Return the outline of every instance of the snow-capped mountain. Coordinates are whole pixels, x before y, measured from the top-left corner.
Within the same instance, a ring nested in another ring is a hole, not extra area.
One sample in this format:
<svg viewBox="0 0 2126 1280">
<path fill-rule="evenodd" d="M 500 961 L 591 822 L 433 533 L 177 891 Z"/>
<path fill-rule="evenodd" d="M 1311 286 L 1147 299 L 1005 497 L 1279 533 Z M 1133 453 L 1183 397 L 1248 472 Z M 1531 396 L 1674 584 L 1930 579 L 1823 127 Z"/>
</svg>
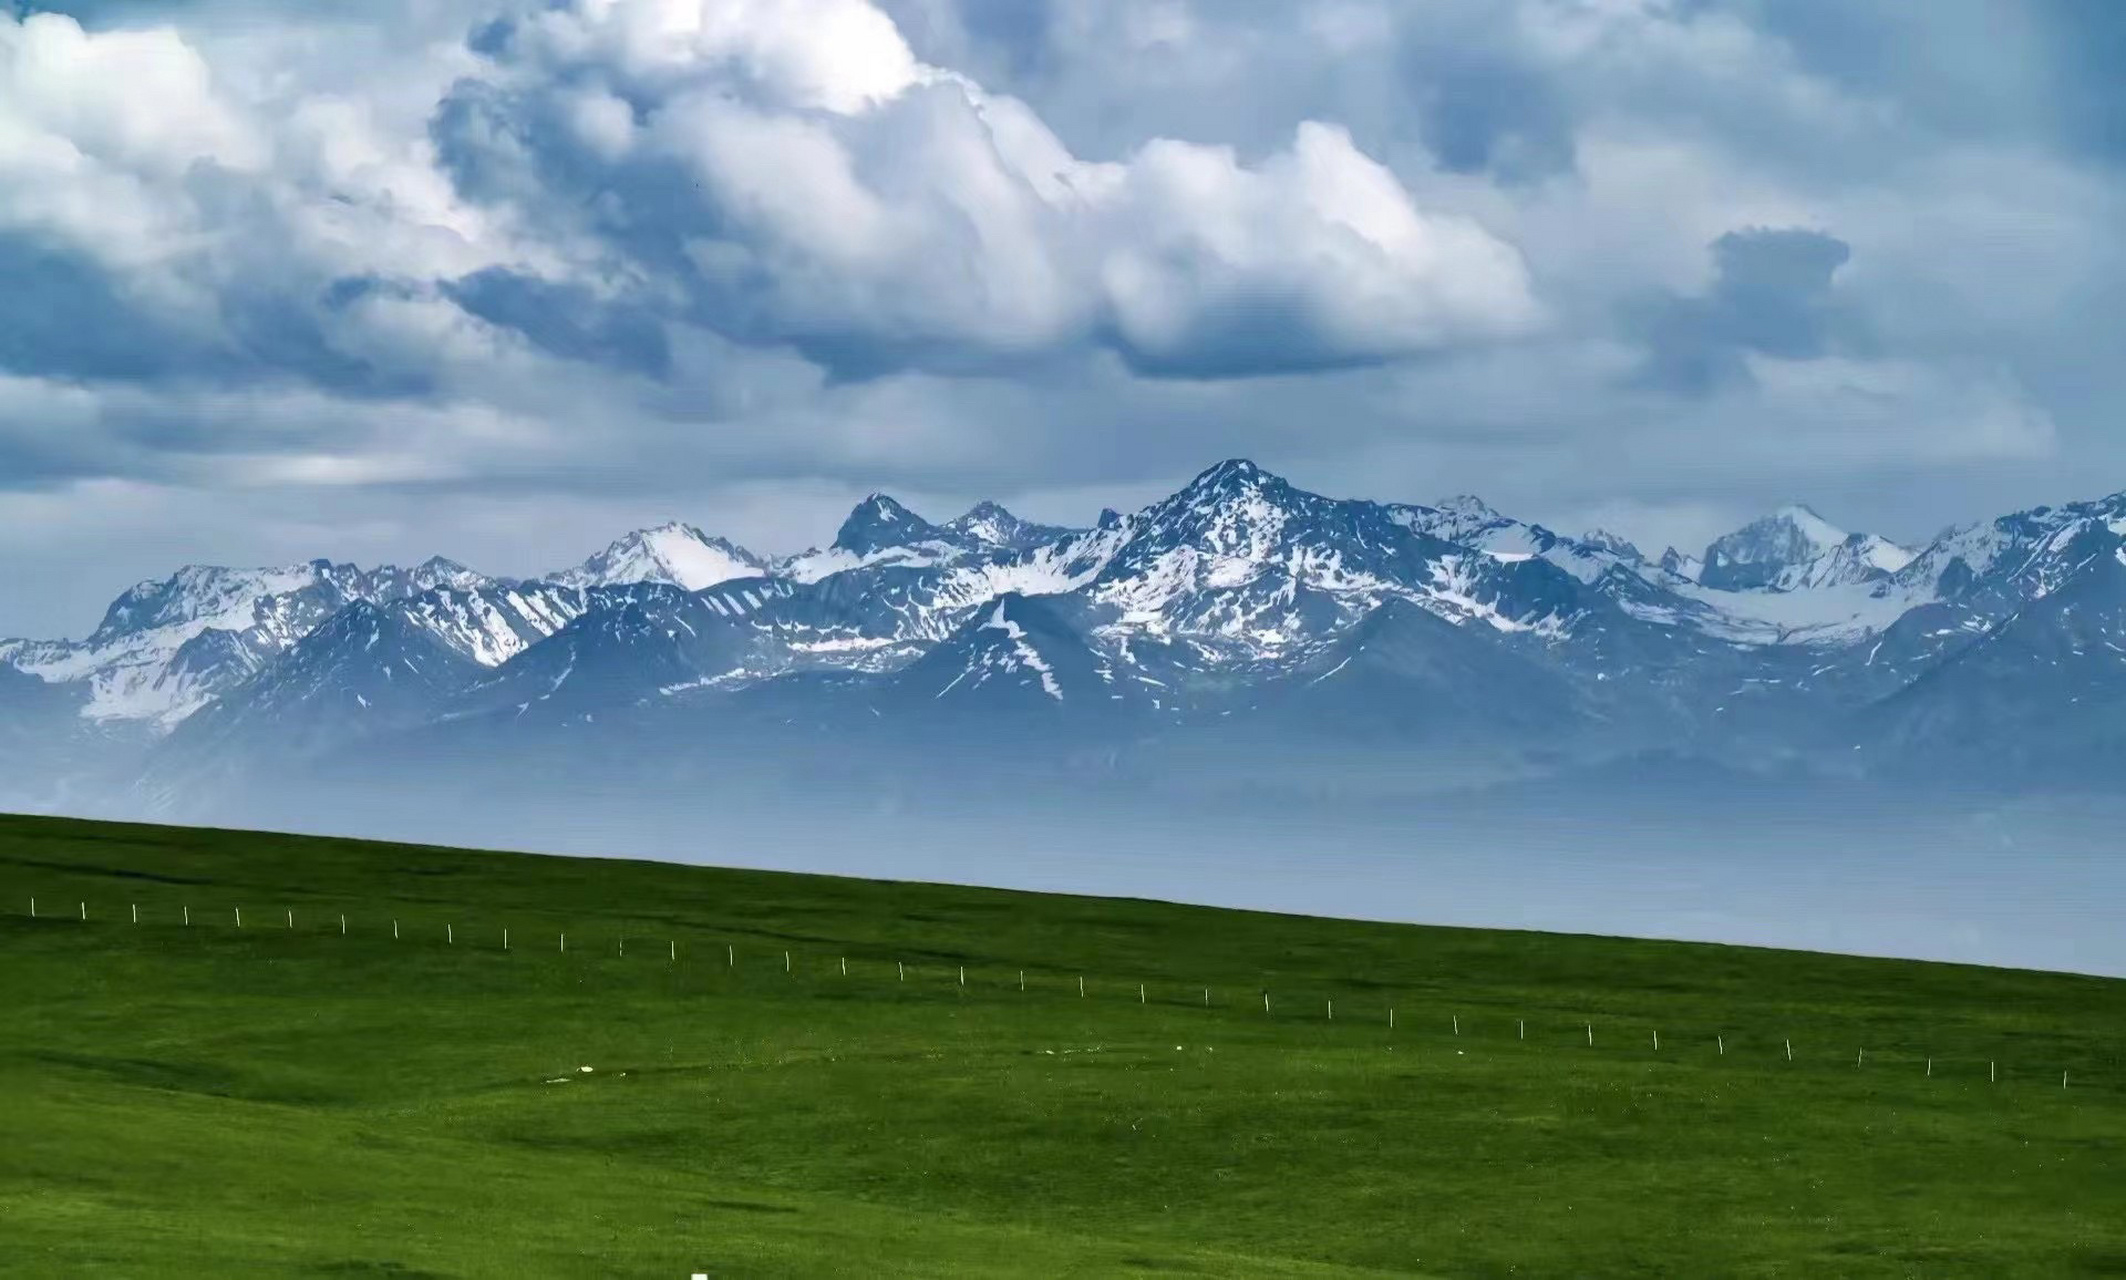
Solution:
<svg viewBox="0 0 2126 1280">
<path fill-rule="evenodd" d="M 943 526 L 944 531 L 984 547 L 1016 552 L 1023 552 L 1064 538 L 1077 531 L 1061 527 L 1044 525 L 1023 520 L 995 502 L 984 501 Z"/>
<path fill-rule="evenodd" d="M 773 574 L 802 582 L 815 582 L 838 572 L 880 564 L 919 566 L 949 562 L 959 556 L 985 549 L 985 544 L 971 534 L 932 524 L 886 494 L 874 492 L 856 505 L 840 527 L 832 543 L 777 561 L 772 567 Z"/>
<path fill-rule="evenodd" d="M 676 521 L 628 534 L 574 568 L 551 575 L 549 580 L 566 586 L 589 587 L 650 583 L 670 584 L 691 592 L 734 579 L 757 576 L 767 570 L 766 560 L 722 538 L 708 536 L 693 525 Z"/>
<path fill-rule="evenodd" d="M 1695 583 L 1699 581 L 1705 564 L 1700 557 L 1684 554 L 1671 546 L 1666 548 L 1657 561 L 1658 566 L 1666 572 L 1684 580 Z"/>
<path fill-rule="evenodd" d="M 731 777 L 841 771 L 891 795 L 949 759 L 962 772 L 998 752 L 1038 780 L 1044 751 L 1068 754 L 1073 778 L 1179 766 L 1269 777 L 1308 751 L 1386 752 L 1433 779 L 1479 762 L 1507 776 L 1651 747 L 1693 753 L 1732 769 L 1837 756 L 1838 768 L 1910 777 L 1930 758 L 2039 760 L 2064 778 L 2126 743 L 2126 495 L 2015 514 L 1948 533 L 1916 554 L 1792 507 L 1713 543 L 1702 565 L 1669 550 L 1656 564 L 1614 534 L 1565 537 L 1465 496 L 1426 506 L 1327 498 L 1238 458 L 1207 469 L 1167 498 L 1078 530 L 1031 524 L 988 502 L 941 526 L 880 494 L 857 505 L 827 548 L 769 563 L 687 524 L 643 530 L 550 580 L 500 581 L 438 558 L 409 570 L 312 563 L 260 571 L 198 567 L 124 591 L 85 641 L 0 641 L 0 747 L 46 744 L 35 765 L 10 771 L 18 789 L 103 753 L 100 777 L 137 770 L 155 804 L 277 778 L 290 795 L 328 761 L 409 787 L 399 748 L 424 785 L 476 766 L 489 785 L 535 753 L 553 771 L 595 737 L 601 751 L 656 751 L 675 777 L 703 750 Z M 166 733 L 143 767 L 124 763 L 143 738 Z"/>
<path fill-rule="evenodd" d="M 0 642 L 0 660 L 48 681 L 83 685 L 88 691 L 82 714 L 99 721 L 138 723 L 165 731 L 262 668 L 331 616 L 355 601 L 385 601 L 435 589 L 472 589 L 490 581 L 456 563 L 436 557 L 410 570 L 387 565 L 370 571 L 321 559 L 298 565 L 256 570 L 189 565 L 166 579 L 140 582 L 116 598 L 97 629 L 83 641 Z"/>
<path fill-rule="evenodd" d="M 1839 586 L 1884 580 L 1910 563 L 1915 553 L 1876 535 L 1844 532 L 1804 505 L 1793 504 L 1710 543 L 1697 573 L 1688 575 L 1703 586 L 1726 591 L 1766 590 L 1779 591 Z"/>
<path fill-rule="evenodd" d="M 2126 543 L 2119 523 L 2074 517 L 2055 525 L 2055 535 L 2075 530 L 2062 541 L 2047 540 L 2046 586 L 1997 622 L 1963 641 L 1865 714 L 1859 731 L 1863 745 L 1907 767 L 1978 777 L 1993 786 L 2026 781 L 2030 770 L 2042 775 L 2115 770 L 2126 763 Z M 2026 561 L 2016 567 L 2025 573 L 2037 567 Z"/>
<path fill-rule="evenodd" d="M 1039 712 L 1105 711 L 1109 702 L 1126 700 L 1129 691 L 1116 689 L 1113 665 L 1049 605 L 1016 593 L 1008 593 L 985 605 L 972 620 L 894 677 L 893 689 L 918 707 L 956 713 L 968 705 Z"/>
</svg>

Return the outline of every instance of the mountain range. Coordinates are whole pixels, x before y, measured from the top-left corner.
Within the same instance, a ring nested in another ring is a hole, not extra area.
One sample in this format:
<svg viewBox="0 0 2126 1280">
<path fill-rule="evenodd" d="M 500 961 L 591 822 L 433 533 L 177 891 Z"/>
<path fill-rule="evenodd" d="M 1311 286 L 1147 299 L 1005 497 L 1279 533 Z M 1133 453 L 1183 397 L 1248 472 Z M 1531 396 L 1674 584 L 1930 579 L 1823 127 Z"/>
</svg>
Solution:
<svg viewBox="0 0 2126 1280">
<path fill-rule="evenodd" d="M 1031 524 L 990 502 L 936 525 L 882 493 L 861 501 L 827 546 L 776 559 L 678 522 L 629 534 L 579 564 L 531 580 L 491 577 L 439 557 L 409 569 L 314 562 L 264 570 L 193 566 L 125 590 L 83 640 L 0 640 L 0 803 L 200 820 L 251 820 L 351 796 L 414 797 L 474 809 L 545 804 L 594 813 L 682 793 L 707 805 L 974 793 L 1009 783 L 1060 795 L 1350 793 L 1401 799 L 1628 771 L 1631 761 L 1687 762 L 1780 785 L 1796 777 L 1912 788 L 2101 789 L 2116 785 L 2126 722 L 2126 495 L 2008 514 L 1909 549 L 1791 505 L 1691 553 L 1648 555 L 1614 534 L 1563 535 L 1461 496 L 1429 505 L 1342 500 L 1305 491 L 1245 460 L 1230 460 L 1150 506 L 1078 529 Z"/>
</svg>

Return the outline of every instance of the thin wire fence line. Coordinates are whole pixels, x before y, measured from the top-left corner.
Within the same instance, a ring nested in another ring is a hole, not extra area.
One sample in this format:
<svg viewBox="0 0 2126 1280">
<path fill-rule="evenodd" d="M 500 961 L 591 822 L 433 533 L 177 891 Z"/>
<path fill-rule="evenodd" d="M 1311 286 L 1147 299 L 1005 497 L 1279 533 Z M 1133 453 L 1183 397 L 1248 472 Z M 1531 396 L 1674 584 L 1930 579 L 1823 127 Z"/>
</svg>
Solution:
<svg viewBox="0 0 2126 1280">
<path fill-rule="evenodd" d="M 1179 985 L 1156 1001 L 1149 1000 L 1152 984 L 1144 980 L 1094 977 L 1090 982 L 1075 968 L 1026 969 L 1006 967 L 997 971 L 1011 976 L 999 978 L 993 989 L 998 993 L 1054 994 L 1086 997 L 1110 992 L 1118 996 L 1117 1002 L 1146 1006 L 1154 1004 L 1167 1008 L 1206 1008 L 1229 1014 L 1245 1012 L 1234 1005 L 1215 1004 L 1211 998 L 1218 988 L 1193 984 Z M 1878 1070 L 1887 1071 L 1899 1064 L 1924 1063 L 1923 1076 L 1953 1081 L 1966 1077 L 1937 1070 L 1937 1066 L 1985 1066 L 1989 1084 L 1996 1085 L 2022 1080 L 2047 1081 L 2052 1068 L 2001 1069 L 2001 1058 L 1949 1057 L 1917 1050 L 1889 1049 L 1887 1062 L 1884 1050 L 1860 1047 L 1856 1057 L 1838 1057 L 1847 1069 L 1866 1068 L 1871 1051 Z M 1335 1018 L 1333 998 L 1327 998 L 1325 1015 L 1322 1001 L 1316 999 L 1314 1014 L 1284 1012 L 1289 1008 L 1304 1008 L 1305 992 L 1319 988 L 1301 987 L 1279 989 L 1288 998 L 1283 1009 L 1271 1010 L 1271 988 L 1260 987 L 1262 1010 L 1249 1016 L 1255 1021 L 1269 1020 L 1285 1026 L 1315 1022 L 1325 1025 L 1363 1026 L 1378 1021 L 1384 1030 L 1414 1031 L 1414 1035 L 1397 1039 L 1419 1040 L 1428 1034 L 1422 1025 L 1413 1029 L 1406 1015 L 1400 1028 L 1397 1023 L 1396 1006 L 1382 1005 L 1377 1019 L 1362 1014 L 1354 1016 L 1346 996 L 1346 1016 Z M 154 919 L 143 922 L 138 917 L 138 904 L 131 904 L 131 917 L 114 922 L 106 917 L 91 921 L 87 902 L 80 902 L 75 913 L 37 913 L 30 916 L 44 926 L 60 927 L 87 923 L 108 930 L 167 927 L 197 931 L 200 937 L 215 932 L 211 921 L 204 930 L 190 921 L 190 904 L 180 905 L 180 925 Z M 1494 1021 L 1506 1031 L 1496 1036 L 1465 1034 L 1460 1012 L 1443 1012 L 1445 1031 L 1433 1028 L 1430 1034 L 1448 1042 L 1527 1043 L 1528 1018 L 1502 1014 Z M 319 935 L 344 936 L 354 940 L 367 936 L 349 928 L 348 918 L 339 916 L 333 925 L 299 929 L 293 923 L 293 911 L 283 908 L 288 924 L 264 935 L 237 924 L 222 931 L 231 937 L 242 934 L 247 941 L 292 933 L 305 938 Z M 1766 1055 L 1805 1070 L 1832 1064 L 1830 1059 L 1807 1054 L 1797 1063 L 1791 1035 L 1765 1035 Z M 2055 1091 L 2068 1089 L 2070 1077 L 2079 1088 L 2103 1091 L 2109 1087 L 2106 1074 L 2083 1067 L 2072 1066 L 2060 1071 L 2060 1082 L 2050 1087 Z M 934 968 L 941 976 L 941 984 L 957 991 L 972 987 L 989 989 L 989 984 L 967 982 L 968 969 L 958 962 L 935 961 Z M 1587 1049 L 1595 1048 L 1593 1033 L 1597 1024 L 1578 1016 L 1557 1020 L 1548 1030 L 1576 1033 L 1569 1037 L 1576 1044 L 1584 1027 Z M 453 921 L 446 925 L 444 946 L 460 954 L 517 954 L 507 944 L 508 929 L 502 930 L 503 943 L 493 948 L 455 946 Z M 800 953 L 780 946 L 761 953 L 762 958 L 783 960 L 775 970 L 787 977 L 810 976 L 809 968 L 801 972 L 793 964 Z M 703 966 L 703 973 L 743 973 L 742 957 L 735 942 L 714 938 L 724 948 L 726 964 Z M 596 949 L 568 951 L 565 932 L 555 929 L 560 944 L 547 956 L 568 955 L 570 964 L 611 959 Z M 911 967 L 919 980 L 925 973 L 922 964 L 911 966 L 904 960 L 875 955 L 869 958 L 881 965 L 894 964 L 896 981 L 888 985 L 897 990 L 908 981 Z M 1716 1057 L 1736 1056 L 1750 1061 L 1747 1054 L 1728 1055 L 1728 1038 L 1736 1038 L 1739 1045 L 1749 1041 L 1733 1036 L 1732 1024 L 1723 1024 L 1723 1029 L 1705 1032 Z M 1654 1058 L 1679 1056 L 1673 1047 L 1665 1056 L 1661 1050 L 1660 1030 L 1652 1029 L 1652 1052 L 1641 1056 L 1614 1052 L 1606 1045 L 1599 1050 L 1606 1057 L 1644 1056 Z M 668 939 L 668 956 L 655 958 L 669 967 L 683 964 L 678 939 Z M 1601 1023 L 1613 1029 L 1651 1028 L 1651 1021 L 1623 1018 Z M 1060 985 L 1052 990 L 1027 985 L 1026 974 L 1051 976 Z M 848 957 L 837 952 L 832 959 L 822 958 L 822 964 L 839 964 L 843 976 L 849 974 Z M 399 942 L 399 920 L 379 915 L 378 920 L 388 920 L 392 941 Z M 978 965 L 973 972 L 978 979 L 992 971 Z M 240 922 L 242 907 L 234 907 L 231 918 Z M 912 985 L 918 994 L 927 989 L 920 981 Z M 1132 986 L 1138 999 L 1125 1000 Z M 1701 1048 L 1694 1039 L 1683 1042 L 1693 1048 Z M 1492 1026 L 1489 1019 L 1471 1025 Z M 1412 1006 L 1406 1001 L 1400 1007 L 1407 1012 Z M 1839 1055 L 1855 1052 L 1850 1049 L 1839 1049 Z M 1538 1030 L 1546 1029 L 1543 1020 L 1538 1020 Z M 630 964 L 648 965 L 655 962 L 636 961 Z M 1833 1042 L 1826 1037 L 1821 1045 L 1829 1046 Z M 1548 1042 L 1539 1039 L 1535 1046 L 1541 1047 Z M 1379 986 L 1371 982 L 1351 985 Z"/>
</svg>

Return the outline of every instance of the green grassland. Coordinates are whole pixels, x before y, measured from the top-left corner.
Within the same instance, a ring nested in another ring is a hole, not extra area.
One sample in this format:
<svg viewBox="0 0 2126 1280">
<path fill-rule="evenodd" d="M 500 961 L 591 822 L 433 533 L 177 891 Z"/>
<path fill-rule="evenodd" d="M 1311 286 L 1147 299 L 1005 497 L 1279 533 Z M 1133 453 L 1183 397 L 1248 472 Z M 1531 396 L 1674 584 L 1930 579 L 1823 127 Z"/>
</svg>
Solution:
<svg viewBox="0 0 2126 1280">
<path fill-rule="evenodd" d="M 261 835 L 0 817 L 0 1274 L 120 1276 L 1253 1275 L 2126 1275 L 2126 981 L 1662 942 L 1356 923 L 1112 900 Z"/>
</svg>

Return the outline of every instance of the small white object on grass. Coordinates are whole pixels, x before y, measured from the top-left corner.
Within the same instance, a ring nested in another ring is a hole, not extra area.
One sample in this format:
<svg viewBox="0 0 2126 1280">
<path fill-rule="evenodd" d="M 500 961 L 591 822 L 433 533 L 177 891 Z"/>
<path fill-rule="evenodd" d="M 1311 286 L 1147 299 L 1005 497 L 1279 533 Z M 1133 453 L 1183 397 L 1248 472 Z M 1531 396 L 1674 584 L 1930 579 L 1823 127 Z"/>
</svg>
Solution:
<svg viewBox="0 0 2126 1280">
<path fill-rule="evenodd" d="M 1592 1034 L 1591 1023 L 1586 1025 L 1586 1033 L 1587 1043 L 1589 1047 L 1593 1047 L 1594 1039 Z"/>
<path fill-rule="evenodd" d="M 1652 1031 L 1652 1046 L 1654 1051 L 1658 1052 L 1659 1048 L 1658 1030 Z"/>
<path fill-rule="evenodd" d="M 395 941 L 400 937 L 398 920 L 394 919 L 392 923 L 392 935 Z"/>
<path fill-rule="evenodd" d="M 342 913 L 339 918 L 340 930 L 344 937 L 347 931 L 346 917 Z"/>
<path fill-rule="evenodd" d="M 735 968 L 735 944 L 727 944 L 727 967 L 731 967 Z"/>
<path fill-rule="evenodd" d="M 288 910 L 286 917 L 286 927 L 292 930 L 293 925 L 292 920 L 292 910 Z"/>
<path fill-rule="evenodd" d="M 960 986 L 964 987 L 966 984 L 964 965 L 958 967 L 958 981 Z"/>
<path fill-rule="evenodd" d="M 1926 1061 L 1926 1066 L 1925 1073 L 1927 1077 L 1931 1078 L 1931 1057 L 1928 1057 Z"/>
<path fill-rule="evenodd" d="M 1451 1015 L 1453 1034 L 1457 1036 L 1459 1035 L 1458 1015 Z"/>
<path fill-rule="evenodd" d="M 1525 1040 L 1525 1019 L 1517 1020 L 1517 1039 Z"/>
<path fill-rule="evenodd" d="M 1716 1036 L 1716 1043 L 1719 1055 L 1724 1057 L 1724 1035 Z"/>
<path fill-rule="evenodd" d="M 86 909 L 85 902 L 80 903 L 80 917 L 82 921 L 86 921 Z"/>
<path fill-rule="evenodd" d="M 565 931 L 559 935 L 559 949 L 561 952 L 565 952 Z"/>
<path fill-rule="evenodd" d="M 33 895 L 30 899 L 30 913 L 33 919 L 37 917 L 36 900 Z"/>
<path fill-rule="evenodd" d="M 234 912 L 236 927 L 241 928 L 241 913 L 240 908 L 235 908 Z"/>
<path fill-rule="evenodd" d="M 509 948 L 508 937 L 508 931 L 505 927 L 502 932 L 502 947 L 506 952 Z"/>
<path fill-rule="evenodd" d="M 1083 978 L 1081 974 L 1078 978 L 1078 987 L 1081 998 L 1085 998 L 1085 986 Z"/>
<path fill-rule="evenodd" d="M 138 924 L 138 909 L 137 904 L 133 904 L 131 908 L 132 923 Z"/>
<path fill-rule="evenodd" d="M 187 926 L 189 925 L 189 909 L 188 905 L 183 907 L 183 924 Z"/>
<path fill-rule="evenodd" d="M 669 942 L 670 955 L 669 956 L 670 961 L 676 962 L 676 939 Z"/>
<path fill-rule="evenodd" d="M 786 949 L 785 954 L 785 963 L 786 973 L 790 973 L 792 969 L 791 954 Z"/>
<path fill-rule="evenodd" d="M 586 1065 L 580 1067 L 579 1070 L 582 1073 L 593 1073 L 593 1067 Z"/>
<path fill-rule="evenodd" d="M 1997 1072 L 1996 1068 L 1997 1064 L 1993 1061 L 1989 1061 L 1989 1083 L 1997 1082 Z"/>
<path fill-rule="evenodd" d="M 1388 1011 L 1388 1025 L 1392 1030 L 1395 1025 L 1395 1010 L 1391 1007 Z"/>
<path fill-rule="evenodd" d="M 897 965 L 898 981 L 905 983 L 905 962 L 896 961 Z"/>
<path fill-rule="evenodd" d="M 840 971 L 842 976 L 847 976 L 847 966 L 846 957 L 840 957 Z"/>
<path fill-rule="evenodd" d="M 2063 1070 L 2062 1077 L 2062 1081 L 2061 1086 L 2064 1091 L 2068 1086 L 2068 1073 Z"/>
<path fill-rule="evenodd" d="M 1790 1062 L 1792 1059 L 1791 1039 L 1787 1037 L 1784 1041 L 1786 1060 Z"/>
<path fill-rule="evenodd" d="M 1140 1004 L 1148 1003 L 1146 996 L 1146 992 L 1144 984 L 1140 983 Z"/>
<path fill-rule="evenodd" d="M 1865 1049 L 1858 1050 L 1858 1055 L 1856 1059 L 1856 1067 L 1864 1065 Z"/>
<path fill-rule="evenodd" d="M 450 945 L 454 945 L 454 925 L 450 923 L 446 923 L 446 943 Z"/>
</svg>

